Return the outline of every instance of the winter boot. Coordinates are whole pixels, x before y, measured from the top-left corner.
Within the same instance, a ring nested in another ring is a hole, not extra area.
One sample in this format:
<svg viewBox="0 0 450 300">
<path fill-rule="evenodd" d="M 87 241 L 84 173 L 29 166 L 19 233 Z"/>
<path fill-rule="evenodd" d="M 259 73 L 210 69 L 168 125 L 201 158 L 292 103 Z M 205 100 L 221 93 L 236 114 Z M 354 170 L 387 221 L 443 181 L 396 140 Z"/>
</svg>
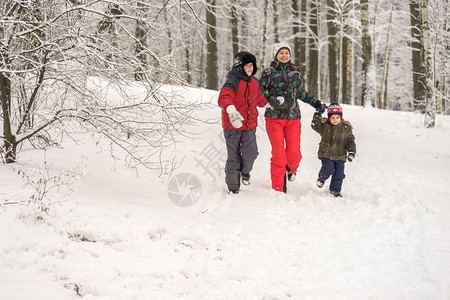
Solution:
<svg viewBox="0 0 450 300">
<path fill-rule="evenodd" d="M 316 182 L 316 185 L 320 188 L 322 188 L 324 185 L 325 181 L 319 178 L 318 178 Z"/>
<path fill-rule="evenodd" d="M 241 173 L 241 180 L 243 185 L 249 185 L 251 183 L 250 174 L 247 174 Z"/>
<path fill-rule="evenodd" d="M 239 192 L 239 190 L 230 190 L 229 189 L 228 194 L 238 194 Z"/>
<path fill-rule="evenodd" d="M 285 193 L 286 195 L 287 191 L 287 180 L 288 182 L 287 176 L 288 178 L 287 174 L 289 173 L 290 169 L 286 164 L 286 169 L 287 173 L 284 174 L 283 185 L 283 193 Z"/>
<path fill-rule="evenodd" d="M 330 194 L 334 196 L 335 197 L 342 197 L 342 194 L 340 192 L 330 191 Z"/>
<path fill-rule="evenodd" d="M 292 173 L 289 172 L 288 175 L 288 179 L 291 183 L 292 182 L 296 179 L 296 171 Z"/>
</svg>

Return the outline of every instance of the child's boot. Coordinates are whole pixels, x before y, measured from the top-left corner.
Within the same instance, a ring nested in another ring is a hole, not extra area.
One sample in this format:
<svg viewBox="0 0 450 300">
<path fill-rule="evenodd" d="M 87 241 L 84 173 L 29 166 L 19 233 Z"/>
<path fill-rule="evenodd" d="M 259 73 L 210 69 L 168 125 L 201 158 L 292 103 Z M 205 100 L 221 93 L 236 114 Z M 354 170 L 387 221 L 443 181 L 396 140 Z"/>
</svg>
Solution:
<svg viewBox="0 0 450 300">
<path fill-rule="evenodd" d="M 291 171 L 288 165 L 286 165 L 286 169 L 288 173 L 287 176 L 288 181 L 292 182 L 293 181 L 296 179 L 296 171 L 291 172 Z"/>
<path fill-rule="evenodd" d="M 248 174 L 241 173 L 241 180 L 243 185 L 249 185 L 251 182 L 250 176 L 249 172 Z"/>
<path fill-rule="evenodd" d="M 296 171 L 292 173 L 288 173 L 288 180 L 291 182 L 293 182 L 296 178 Z"/>
<path fill-rule="evenodd" d="M 316 182 L 316 185 L 320 188 L 322 188 L 324 185 L 325 181 L 319 178 L 318 178 Z"/>
<path fill-rule="evenodd" d="M 342 197 L 342 194 L 339 192 L 334 191 L 330 191 L 331 194 L 335 197 Z"/>
</svg>

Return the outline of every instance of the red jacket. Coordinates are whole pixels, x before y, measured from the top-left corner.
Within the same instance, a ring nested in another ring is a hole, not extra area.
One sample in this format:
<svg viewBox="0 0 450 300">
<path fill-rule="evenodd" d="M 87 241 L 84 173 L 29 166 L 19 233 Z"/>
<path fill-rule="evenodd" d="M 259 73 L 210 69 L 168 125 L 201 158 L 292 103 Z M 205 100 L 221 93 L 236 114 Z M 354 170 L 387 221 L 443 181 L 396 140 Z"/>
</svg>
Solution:
<svg viewBox="0 0 450 300">
<path fill-rule="evenodd" d="M 222 109 L 222 126 L 224 129 L 235 130 L 249 130 L 257 127 L 257 123 L 258 113 L 257 106 L 262 107 L 267 104 L 267 99 L 260 94 L 259 83 L 253 76 L 245 76 L 233 67 L 231 71 L 228 74 L 228 79 L 221 90 L 218 99 L 218 104 Z M 243 126 L 239 128 L 236 128 L 231 125 L 226 108 L 230 105 L 234 105 L 243 118 Z"/>
</svg>

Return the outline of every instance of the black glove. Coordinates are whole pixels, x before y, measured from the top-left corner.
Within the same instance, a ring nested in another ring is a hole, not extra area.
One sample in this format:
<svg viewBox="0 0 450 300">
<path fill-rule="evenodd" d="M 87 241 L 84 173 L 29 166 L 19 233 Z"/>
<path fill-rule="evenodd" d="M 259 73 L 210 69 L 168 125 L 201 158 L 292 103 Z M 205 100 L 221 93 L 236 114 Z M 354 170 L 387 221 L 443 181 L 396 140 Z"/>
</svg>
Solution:
<svg viewBox="0 0 450 300">
<path fill-rule="evenodd" d="M 356 155 L 352 152 L 348 153 L 348 161 L 351 162 L 354 160 L 355 156 Z"/>
<path fill-rule="evenodd" d="M 270 94 L 267 99 L 269 104 L 274 108 L 278 107 L 280 104 L 280 100 L 277 99 L 277 96 L 276 96 L 272 94 Z"/>
<path fill-rule="evenodd" d="M 320 101 L 319 100 L 315 100 L 317 101 L 314 104 L 314 108 L 316 108 L 316 110 L 321 116 L 324 113 L 327 108 L 327 106 Z"/>
<path fill-rule="evenodd" d="M 318 113 L 322 115 L 325 111 L 327 108 L 326 104 L 321 104 L 321 106 L 318 110 L 317 108 Z"/>
</svg>

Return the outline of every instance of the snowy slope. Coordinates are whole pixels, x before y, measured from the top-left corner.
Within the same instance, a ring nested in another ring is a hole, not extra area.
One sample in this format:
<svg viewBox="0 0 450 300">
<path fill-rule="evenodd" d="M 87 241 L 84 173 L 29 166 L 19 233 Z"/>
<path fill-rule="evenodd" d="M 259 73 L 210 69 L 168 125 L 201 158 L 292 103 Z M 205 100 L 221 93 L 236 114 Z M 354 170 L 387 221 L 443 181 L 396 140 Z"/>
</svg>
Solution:
<svg viewBox="0 0 450 300">
<path fill-rule="evenodd" d="M 223 167 L 226 158 L 218 107 L 202 112 L 209 117 L 218 117 L 214 125 L 196 124 L 190 129 L 200 133 L 196 139 L 182 138 L 175 151 L 178 158 L 184 158 L 184 164 L 170 175 L 146 170 L 127 169 L 122 161 L 111 160 L 105 148 L 97 148 L 86 137 L 84 145 L 66 141 L 63 149 L 51 149 L 47 151 L 25 150 L 20 153 L 20 162 L 15 165 L 0 165 L 0 201 L 24 198 L 31 192 L 16 173 L 18 168 L 30 172 L 46 159 L 52 173 L 83 165 L 85 173 L 74 186 L 77 190 L 74 196 L 51 208 L 49 214 L 36 218 L 33 207 L 10 205 L 0 211 L 0 299 L 78 299 L 80 295 L 85 299 L 450 299 L 450 185 L 450 117 L 438 116 L 436 128 L 424 129 L 421 115 L 348 106 L 344 106 L 344 118 L 353 123 L 358 152 L 357 160 L 347 164 L 342 198 L 336 199 L 327 194 L 328 183 L 322 190 L 314 186 L 320 164 L 316 156 L 319 137 L 310 127 L 313 109 L 302 102 L 302 160 L 296 182 L 290 183 L 287 195 L 271 191 L 269 170 L 270 148 L 261 117 L 257 135 L 260 154 L 252 171 L 252 184 L 236 195 L 229 196 L 224 192 Z M 217 92 L 185 89 L 186 98 L 216 101 Z M 194 183 L 184 185 L 183 175 Z"/>
</svg>

